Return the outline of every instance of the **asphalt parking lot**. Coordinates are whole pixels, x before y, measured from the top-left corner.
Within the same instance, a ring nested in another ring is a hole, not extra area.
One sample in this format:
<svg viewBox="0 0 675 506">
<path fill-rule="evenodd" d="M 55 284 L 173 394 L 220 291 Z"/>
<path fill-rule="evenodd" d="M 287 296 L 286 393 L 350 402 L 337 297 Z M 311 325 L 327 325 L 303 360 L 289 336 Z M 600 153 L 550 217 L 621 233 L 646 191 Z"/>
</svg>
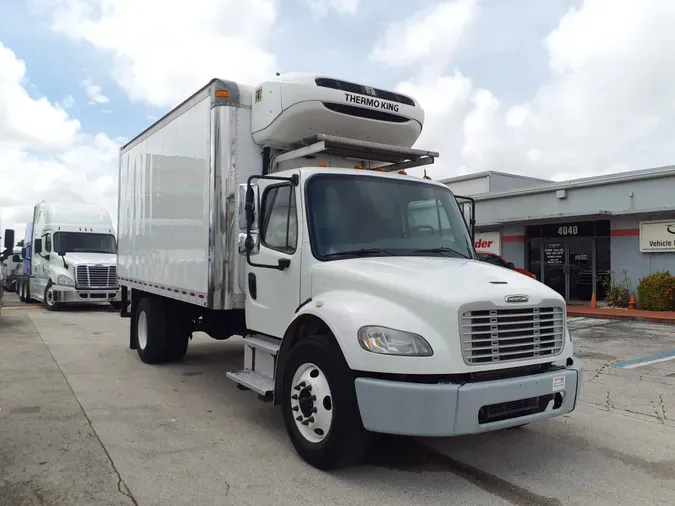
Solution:
<svg viewBox="0 0 675 506">
<path fill-rule="evenodd" d="M 675 359 L 675 326 L 585 319 L 570 319 L 576 349 L 586 366 L 581 406 L 571 415 L 519 428 L 476 436 L 437 440 L 385 438 L 372 450 L 363 465 L 327 475 L 308 466 L 296 456 L 286 436 L 279 409 L 258 401 L 252 393 L 239 390 L 224 374 L 241 366 L 241 341 L 235 338 L 219 343 L 197 333 L 182 364 L 149 367 L 142 364 L 127 344 L 128 320 L 103 307 L 55 313 L 17 303 L 15 294 L 7 294 L 0 322 L 0 505 L 153 505 L 380 504 L 388 506 L 418 504 L 461 505 L 672 504 L 675 493 Z"/>
</svg>

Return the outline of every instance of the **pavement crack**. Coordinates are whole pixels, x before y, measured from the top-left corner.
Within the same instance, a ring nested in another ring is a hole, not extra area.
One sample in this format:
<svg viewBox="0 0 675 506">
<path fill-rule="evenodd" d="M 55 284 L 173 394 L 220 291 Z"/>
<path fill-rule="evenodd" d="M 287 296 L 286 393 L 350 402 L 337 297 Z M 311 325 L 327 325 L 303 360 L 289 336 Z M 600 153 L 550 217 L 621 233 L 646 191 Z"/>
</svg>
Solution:
<svg viewBox="0 0 675 506">
<path fill-rule="evenodd" d="M 616 408 L 610 396 L 610 391 L 608 390 L 607 389 L 606 402 L 607 411 L 609 411 Z"/>
<path fill-rule="evenodd" d="M 101 440 L 90 419 L 83 407 L 79 399 L 75 393 L 69 381 L 61 367 L 42 337 L 42 336 L 32 320 L 29 318 L 31 324 L 54 362 L 73 396 L 99 444 L 104 452 L 117 478 L 117 488 L 119 492 L 130 500 L 134 506 L 138 506 L 138 503 L 132 494 L 130 490 L 124 481 L 112 458 L 107 449 Z"/>
<path fill-rule="evenodd" d="M 659 394 L 659 405 L 661 409 L 662 419 L 664 422 L 669 419 L 668 418 L 666 414 L 664 399 L 662 394 Z"/>
<path fill-rule="evenodd" d="M 614 363 L 614 361 L 610 361 L 608 362 L 607 362 L 601 367 L 596 372 L 588 381 L 589 383 L 593 381 L 601 375 L 608 367 Z"/>
<path fill-rule="evenodd" d="M 450 472 L 488 493 L 501 498 L 517 506 L 560 506 L 564 503 L 559 499 L 543 496 L 525 488 L 503 479 L 493 474 L 460 461 L 444 453 L 439 452 L 420 443 L 413 443 L 420 453 L 417 457 L 424 461 L 426 467 L 436 471 L 443 471 Z"/>
</svg>

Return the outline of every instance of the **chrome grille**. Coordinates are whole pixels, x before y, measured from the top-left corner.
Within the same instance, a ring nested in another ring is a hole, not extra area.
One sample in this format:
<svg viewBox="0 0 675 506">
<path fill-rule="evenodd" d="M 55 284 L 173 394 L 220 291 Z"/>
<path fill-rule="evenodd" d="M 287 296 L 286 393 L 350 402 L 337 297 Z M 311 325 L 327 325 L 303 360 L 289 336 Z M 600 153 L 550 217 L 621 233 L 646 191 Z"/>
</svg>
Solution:
<svg viewBox="0 0 675 506">
<path fill-rule="evenodd" d="M 79 288 L 100 288 L 117 287 L 117 279 L 116 266 L 96 266 L 78 265 L 76 268 L 76 283 Z"/>
<path fill-rule="evenodd" d="M 470 365 L 513 361 L 551 356 L 561 353 L 564 340 L 563 324 L 564 324 L 562 307 L 531 307 L 529 308 L 468 310 L 461 313 L 462 354 L 465 362 Z"/>
</svg>

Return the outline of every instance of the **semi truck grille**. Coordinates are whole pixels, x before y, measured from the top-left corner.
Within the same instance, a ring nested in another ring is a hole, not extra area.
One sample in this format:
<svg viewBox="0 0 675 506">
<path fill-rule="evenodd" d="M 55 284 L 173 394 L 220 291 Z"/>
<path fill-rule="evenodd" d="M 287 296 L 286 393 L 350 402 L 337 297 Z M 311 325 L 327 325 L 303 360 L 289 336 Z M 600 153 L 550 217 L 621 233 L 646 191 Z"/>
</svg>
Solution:
<svg viewBox="0 0 675 506">
<path fill-rule="evenodd" d="M 76 268 L 76 283 L 79 288 L 105 288 L 117 286 L 117 279 L 116 266 L 96 266 L 78 265 Z"/>
<path fill-rule="evenodd" d="M 461 313 L 462 352 L 465 363 L 472 365 L 500 362 L 506 362 L 557 355 L 562 352 L 564 339 L 563 328 L 563 310 L 558 307 L 537 307 L 533 308 L 505 309 L 493 309 L 465 311 Z"/>
</svg>

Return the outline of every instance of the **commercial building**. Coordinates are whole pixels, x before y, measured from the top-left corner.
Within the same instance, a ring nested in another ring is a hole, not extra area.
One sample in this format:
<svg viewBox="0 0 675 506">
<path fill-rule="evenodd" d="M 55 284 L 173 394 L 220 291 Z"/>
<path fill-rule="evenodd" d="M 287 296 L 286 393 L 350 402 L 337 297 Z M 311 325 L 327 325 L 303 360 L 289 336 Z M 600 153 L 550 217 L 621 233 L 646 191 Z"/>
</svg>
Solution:
<svg viewBox="0 0 675 506">
<path fill-rule="evenodd" d="M 675 165 L 561 182 L 556 182 L 494 171 L 483 172 L 442 180 L 457 195 L 472 196 L 476 205 L 476 249 L 495 252 L 514 264 L 535 274 L 537 278 L 561 293 L 570 303 L 590 301 L 594 289 L 599 302 L 605 295 L 602 279 L 612 274 L 621 281 L 625 274 L 631 283 L 631 290 L 636 291 L 640 278 L 655 272 L 668 270 L 675 275 Z"/>
</svg>

